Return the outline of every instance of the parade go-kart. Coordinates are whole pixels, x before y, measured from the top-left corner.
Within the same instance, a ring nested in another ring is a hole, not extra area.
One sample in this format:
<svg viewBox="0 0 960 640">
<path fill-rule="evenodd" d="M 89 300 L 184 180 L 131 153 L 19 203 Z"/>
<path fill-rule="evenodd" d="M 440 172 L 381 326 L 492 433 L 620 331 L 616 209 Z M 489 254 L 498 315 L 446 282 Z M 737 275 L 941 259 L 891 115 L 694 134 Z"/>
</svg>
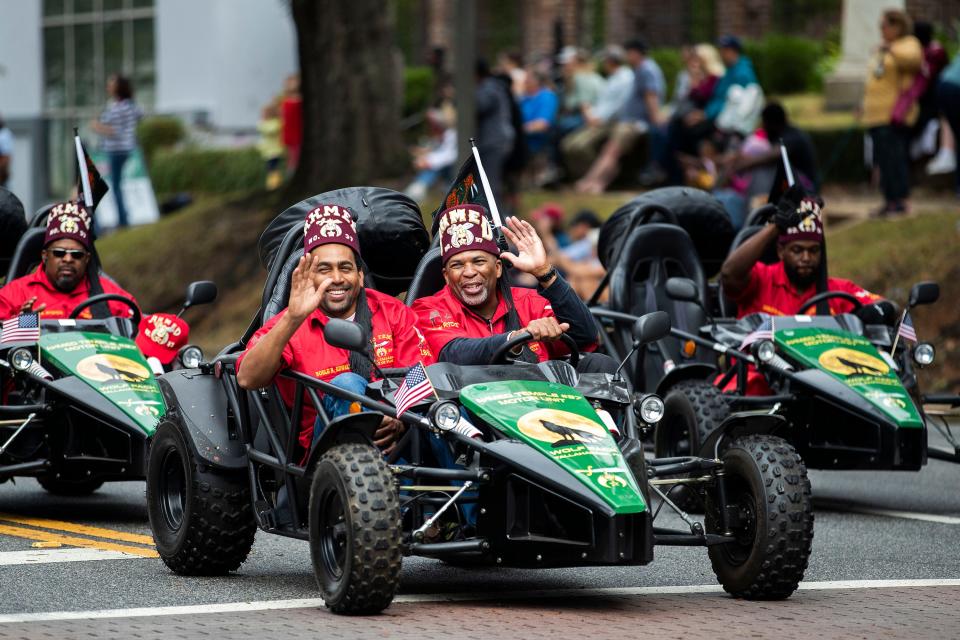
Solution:
<svg viewBox="0 0 960 640">
<path fill-rule="evenodd" d="M 0 407 L 0 483 L 19 476 L 34 476 L 46 490 L 59 495 L 85 495 L 96 491 L 105 481 L 144 479 L 148 443 L 165 408 L 155 374 L 161 371 L 144 357 L 134 340 L 142 313 L 133 300 L 114 293 L 91 296 L 75 308 L 67 319 L 40 320 L 40 340 L 33 342 L 11 342 L 0 344 L 0 387 L 4 399 Z M 77 318 L 85 309 L 109 301 L 121 302 L 132 310 L 130 317 Z M 188 286 L 184 308 L 213 301 L 217 293 L 213 282 L 196 282 Z M 203 357 L 196 346 L 188 345 L 181 350 L 176 366 L 193 365 Z"/>
<path fill-rule="evenodd" d="M 662 402 L 652 394 L 634 394 L 627 380 L 608 374 L 577 374 L 578 352 L 570 340 L 571 361 L 502 364 L 507 351 L 532 337 L 525 331 L 504 345 L 487 366 L 430 365 L 425 369 L 436 394 L 398 416 L 408 429 L 388 459 L 371 443 L 383 415 L 396 416 L 395 395 L 408 370 L 389 369 L 360 396 L 296 371 L 279 373 L 295 385 L 292 407 L 283 402 L 276 384 L 258 391 L 241 390 L 235 378 L 240 341 L 197 369 L 174 371 L 159 378 L 167 407 L 151 449 L 147 487 L 148 509 L 157 550 L 168 567 L 181 575 L 219 575 L 240 568 L 258 530 L 309 541 L 313 569 L 327 606 L 340 614 L 376 613 L 389 605 L 399 585 L 402 557 L 412 555 L 441 559 L 453 564 L 534 567 L 645 565 L 653 560 L 655 545 L 706 546 L 719 582 L 735 596 L 762 599 L 788 598 L 802 578 L 812 546 L 813 520 L 806 470 L 793 448 L 780 438 L 755 431 L 758 423 L 733 420 L 712 436 L 716 454 L 645 461 L 639 439 L 660 417 Z M 286 305 L 290 264 L 302 243 L 302 224 L 285 236 L 269 269 L 259 320 Z M 675 509 L 663 491 L 685 473 L 695 473 L 709 502 L 703 523 Z M 329 320 L 324 330 L 327 343 L 362 353 L 370 337 L 354 322 Z M 667 315 L 658 311 L 633 323 L 634 349 L 643 349 L 670 329 Z M 323 428 L 306 452 L 297 441 L 305 402 L 312 406 Z M 366 411 L 328 419 L 320 395 L 328 393 L 361 405 Z M 684 519 L 685 528 L 662 526 L 664 505 Z M 611 424 L 623 435 L 614 439 Z"/>
<path fill-rule="evenodd" d="M 720 378 L 682 381 L 665 391 L 665 415 L 655 434 L 658 453 L 700 452 L 711 434 L 734 409 L 746 407 L 763 410 L 785 418 L 774 433 L 790 441 L 811 468 L 830 469 L 919 470 L 927 461 L 928 456 L 960 462 L 956 444 L 948 427 L 943 433 L 954 448 L 953 453 L 927 447 L 929 419 L 923 410 L 924 401 L 958 406 L 960 399 L 953 396 L 921 396 L 914 368 L 933 364 L 933 345 L 897 339 L 898 323 L 880 321 L 877 312 L 845 292 L 824 292 L 809 298 L 803 308 L 812 309 L 818 302 L 839 296 L 853 304 L 854 312 L 840 315 L 768 316 L 754 313 L 737 320 L 716 320 L 702 327 L 700 336 L 689 336 L 715 352 L 724 352 L 728 367 Z M 907 309 L 937 301 L 940 291 L 935 282 L 917 283 L 911 291 Z M 694 301 L 698 298 L 694 283 L 679 278 L 667 282 L 667 293 L 676 299 Z M 760 374 L 769 390 L 768 395 L 746 395 L 749 376 Z M 885 315 L 893 313 L 890 304 Z"/>
</svg>

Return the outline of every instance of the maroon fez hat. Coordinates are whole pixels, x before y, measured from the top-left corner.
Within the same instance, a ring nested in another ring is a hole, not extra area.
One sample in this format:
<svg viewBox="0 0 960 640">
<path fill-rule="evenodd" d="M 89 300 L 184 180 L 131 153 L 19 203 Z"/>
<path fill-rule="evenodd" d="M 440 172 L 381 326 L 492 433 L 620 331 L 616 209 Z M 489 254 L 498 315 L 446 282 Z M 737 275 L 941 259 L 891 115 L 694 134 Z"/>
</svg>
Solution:
<svg viewBox="0 0 960 640">
<path fill-rule="evenodd" d="M 321 204 L 312 210 L 306 217 L 304 227 L 304 253 L 308 253 L 316 247 L 325 244 L 340 244 L 353 249 L 359 256 L 360 248 L 355 222 L 349 209 L 338 205 L 330 204 Z"/>
<path fill-rule="evenodd" d="M 64 239 L 69 239 L 77 241 L 87 249 L 91 250 L 91 229 L 92 219 L 84 205 L 78 201 L 69 201 L 53 206 L 48 215 L 47 226 L 44 241 L 44 247 L 57 240 Z"/>
<path fill-rule="evenodd" d="M 461 252 L 479 250 L 487 252 L 498 258 L 500 250 L 494 238 L 493 229 L 486 208 L 480 205 L 472 204 L 465 204 L 448 208 L 441 213 L 438 228 L 440 239 L 441 258 L 444 264 L 453 256 Z"/>
</svg>

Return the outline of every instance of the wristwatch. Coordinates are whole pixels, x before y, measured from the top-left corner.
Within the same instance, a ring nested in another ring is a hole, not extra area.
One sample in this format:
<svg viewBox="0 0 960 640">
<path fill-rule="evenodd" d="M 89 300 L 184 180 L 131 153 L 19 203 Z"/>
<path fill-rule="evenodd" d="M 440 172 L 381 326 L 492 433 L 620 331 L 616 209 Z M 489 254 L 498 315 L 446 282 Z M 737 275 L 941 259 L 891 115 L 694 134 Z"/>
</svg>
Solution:
<svg viewBox="0 0 960 640">
<path fill-rule="evenodd" d="M 544 283 L 549 282 L 553 277 L 557 275 L 557 269 L 552 265 L 548 272 L 540 276 L 535 276 L 539 283 Z"/>
</svg>

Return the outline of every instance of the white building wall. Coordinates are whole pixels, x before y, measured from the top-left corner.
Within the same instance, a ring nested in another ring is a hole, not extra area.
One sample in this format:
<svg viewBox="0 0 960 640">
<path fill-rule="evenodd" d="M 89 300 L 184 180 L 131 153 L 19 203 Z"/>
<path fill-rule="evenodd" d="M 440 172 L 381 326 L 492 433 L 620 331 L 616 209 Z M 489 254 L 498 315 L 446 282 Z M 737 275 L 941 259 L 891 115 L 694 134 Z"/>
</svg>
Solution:
<svg viewBox="0 0 960 640">
<path fill-rule="evenodd" d="M 41 113 L 43 80 L 41 15 L 42 3 L 38 1 L 0 0 L 0 111 L 6 119 L 36 117 Z"/>
<path fill-rule="evenodd" d="M 157 112 L 187 114 L 205 111 L 210 125 L 219 129 L 252 129 L 258 121 L 261 107 L 281 89 L 284 78 L 298 68 L 295 32 L 287 4 L 282 0 L 210 0 L 203 2 L 188 0 L 156 0 Z"/>
</svg>

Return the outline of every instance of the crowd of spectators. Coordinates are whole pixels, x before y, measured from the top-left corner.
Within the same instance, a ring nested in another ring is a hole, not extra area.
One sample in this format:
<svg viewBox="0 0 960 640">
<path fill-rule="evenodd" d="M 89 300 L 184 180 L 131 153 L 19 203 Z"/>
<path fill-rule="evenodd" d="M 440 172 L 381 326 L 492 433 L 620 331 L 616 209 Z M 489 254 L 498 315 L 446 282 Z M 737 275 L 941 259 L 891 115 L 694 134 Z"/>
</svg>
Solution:
<svg viewBox="0 0 960 640">
<path fill-rule="evenodd" d="M 818 190 L 821 180 L 811 137 L 791 123 L 783 106 L 766 98 L 752 63 L 738 37 L 726 34 L 715 42 L 682 47 L 682 65 L 669 96 L 663 72 L 641 39 L 631 39 L 622 45 L 607 45 L 597 55 L 576 46 L 563 47 L 557 54 L 525 61 L 518 52 L 502 53 L 492 68 L 482 61 L 477 65 L 476 106 L 478 147 L 497 199 L 509 210 L 523 187 L 567 185 L 578 193 L 598 194 L 617 182 L 644 187 L 690 185 L 713 192 L 724 205 L 735 227 L 742 225 L 748 211 L 769 194 L 784 146 L 796 177 L 808 190 Z M 909 152 L 929 158 L 928 173 L 948 172 L 956 169 L 956 145 L 952 134 L 960 114 L 960 65 L 949 65 L 944 48 L 933 38 L 930 24 L 911 24 L 904 11 L 886 11 L 881 28 L 882 42 L 865 83 L 864 102 L 857 115 L 868 134 L 868 160 L 878 175 L 885 201 L 877 215 L 898 214 L 907 211 Z M 435 107 L 427 115 L 429 143 L 412 151 L 413 162 L 419 173 L 407 192 L 421 200 L 437 177 L 451 175 L 457 160 L 452 94 L 445 97 L 451 106 L 440 114 Z"/>
</svg>

